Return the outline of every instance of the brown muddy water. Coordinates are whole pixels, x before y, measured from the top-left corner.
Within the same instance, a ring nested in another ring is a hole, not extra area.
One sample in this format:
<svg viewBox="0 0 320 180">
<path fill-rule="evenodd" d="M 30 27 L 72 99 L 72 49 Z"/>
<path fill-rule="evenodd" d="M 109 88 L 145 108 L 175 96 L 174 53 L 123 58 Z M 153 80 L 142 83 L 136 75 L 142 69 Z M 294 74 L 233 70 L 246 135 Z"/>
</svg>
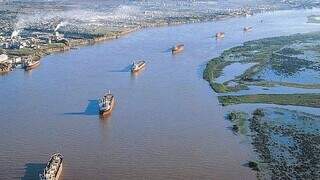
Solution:
<svg viewBox="0 0 320 180">
<path fill-rule="evenodd" d="M 318 10 L 302 10 L 261 14 L 247 18 L 236 18 L 218 22 L 145 29 L 116 40 L 82 48 L 64 53 L 53 54 L 44 58 L 41 65 L 31 72 L 25 73 L 22 69 L 0 77 L 0 122 L 1 126 L 0 137 L 0 179 L 34 179 L 48 159 L 51 153 L 58 151 L 64 155 L 65 161 L 63 172 L 64 179 L 255 179 L 255 173 L 243 165 L 255 157 L 248 143 L 243 142 L 227 128 L 232 125 L 223 118 L 223 111 L 207 82 L 202 79 L 202 73 L 207 61 L 224 50 L 246 41 L 260 38 L 320 30 L 320 25 L 306 23 L 306 16 L 320 11 Z M 99 118 L 97 108 L 97 99 L 110 89 L 116 97 L 116 105 L 111 117 L 104 119 Z M 136 58 L 148 61 L 145 70 L 136 76 L 130 75 L 129 66 Z M 173 56 L 169 48 L 178 43 L 185 43 L 185 52 Z M 213 37 L 217 31 L 226 31 L 226 38 L 217 42 Z M 253 31 L 249 33 L 242 33 L 243 26 L 253 26 Z"/>
</svg>

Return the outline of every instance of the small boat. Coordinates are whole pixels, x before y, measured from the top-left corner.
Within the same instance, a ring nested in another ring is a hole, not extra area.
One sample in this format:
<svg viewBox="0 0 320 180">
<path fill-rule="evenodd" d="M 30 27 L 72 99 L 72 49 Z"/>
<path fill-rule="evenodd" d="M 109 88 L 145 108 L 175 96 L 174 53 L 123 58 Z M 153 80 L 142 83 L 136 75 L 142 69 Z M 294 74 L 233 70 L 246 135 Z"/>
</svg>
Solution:
<svg viewBox="0 0 320 180">
<path fill-rule="evenodd" d="M 220 32 L 216 33 L 216 38 L 219 39 L 224 38 L 225 37 L 225 33 L 223 32 Z"/>
<path fill-rule="evenodd" d="M 139 71 L 146 66 L 146 62 L 142 60 L 141 61 L 135 62 L 134 61 L 131 68 L 131 72 L 134 72 L 132 73 L 137 72 Z"/>
<path fill-rule="evenodd" d="M 179 45 L 175 45 L 172 49 L 172 53 L 178 53 L 184 50 L 184 44 L 177 44 Z"/>
<path fill-rule="evenodd" d="M 30 70 L 36 67 L 40 64 L 40 60 L 27 60 L 24 64 L 25 71 L 26 70 Z"/>
<path fill-rule="evenodd" d="M 42 173 L 40 174 L 39 175 L 40 180 L 59 180 L 59 178 L 61 174 L 63 167 L 63 157 L 60 153 L 56 153 L 52 155 L 50 159 Z"/>
<path fill-rule="evenodd" d="M 107 115 L 111 113 L 113 109 L 115 103 L 115 99 L 113 95 L 110 91 L 104 95 L 102 99 L 100 99 L 99 104 L 99 109 L 100 115 Z"/>
<path fill-rule="evenodd" d="M 252 31 L 253 28 L 251 27 L 244 27 L 243 30 L 244 32 L 248 32 Z"/>
</svg>

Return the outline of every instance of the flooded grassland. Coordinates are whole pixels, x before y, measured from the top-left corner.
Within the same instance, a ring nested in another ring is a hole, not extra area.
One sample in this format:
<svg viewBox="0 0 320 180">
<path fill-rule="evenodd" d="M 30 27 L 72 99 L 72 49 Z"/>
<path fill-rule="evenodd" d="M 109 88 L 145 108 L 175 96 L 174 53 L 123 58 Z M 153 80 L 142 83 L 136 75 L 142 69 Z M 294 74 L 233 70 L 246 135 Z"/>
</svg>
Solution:
<svg viewBox="0 0 320 180">
<path fill-rule="evenodd" d="M 316 115 L 320 104 L 320 53 L 319 49 L 320 43 L 320 33 L 307 33 L 263 39 L 247 42 L 240 46 L 234 47 L 223 52 L 220 56 L 213 59 L 208 63 L 204 72 L 204 77 L 210 84 L 213 90 L 218 93 L 219 102 L 224 106 L 234 105 L 230 107 L 225 107 L 226 117 L 232 124 L 232 130 L 237 134 L 251 137 L 250 141 L 257 155 L 257 160 L 248 161 L 248 166 L 257 171 L 260 178 L 281 178 L 316 179 L 320 177 L 319 164 L 320 149 L 319 144 L 320 135 L 319 124 L 320 117 Z M 302 106 L 310 109 L 311 113 L 300 112 Z M 291 110 L 287 109 L 287 105 L 291 105 Z M 252 106 L 249 104 L 257 104 Z"/>
<path fill-rule="evenodd" d="M 233 111 L 229 113 L 227 117 L 233 124 L 233 131 L 241 135 L 249 135 L 252 137 L 251 142 L 255 148 L 255 151 L 258 155 L 258 160 L 248 162 L 248 165 L 254 170 L 258 171 L 258 177 L 265 179 L 276 179 L 280 178 L 289 179 L 295 178 L 302 179 L 317 179 L 320 177 L 319 170 L 319 155 L 320 151 L 319 144 L 319 135 L 320 131 L 319 120 L 319 116 L 302 112 L 290 110 L 282 108 L 265 108 L 263 109 L 256 109 L 251 115 L 249 112 Z"/>
<path fill-rule="evenodd" d="M 236 92 L 240 90 L 249 90 L 251 86 L 262 86 L 272 94 L 272 88 L 278 86 L 282 86 L 294 88 L 319 89 L 320 85 L 319 71 L 320 63 L 318 59 L 320 53 L 318 49 L 320 45 L 320 35 L 317 33 L 310 33 L 306 34 L 298 34 L 290 36 L 285 36 L 272 38 L 268 38 L 259 40 L 246 42 L 241 46 L 234 47 L 223 52 L 219 57 L 215 58 L 208 63 L 204 73 L 204 77 L 215 91 L 219 93 Z M 234 69 L 228 71 L 244 71 L 240 74 L 229 78 L 229 80 L 222 82 L 218 82 L 216 79 L 222 76 L 230 76 L 230 74 L 223 73 L 223 71 L 235 63 L 242 64 L 241 66 L 235 66 Z"/>
</svg>

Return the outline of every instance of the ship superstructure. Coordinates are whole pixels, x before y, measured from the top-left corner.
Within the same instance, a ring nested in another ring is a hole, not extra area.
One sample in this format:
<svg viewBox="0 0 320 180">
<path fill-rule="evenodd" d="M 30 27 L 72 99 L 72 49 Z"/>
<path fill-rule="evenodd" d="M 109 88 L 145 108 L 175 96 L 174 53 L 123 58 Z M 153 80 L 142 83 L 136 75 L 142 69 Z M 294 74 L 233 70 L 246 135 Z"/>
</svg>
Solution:
<svg viewBox="0 0 320 180">
<path fill-rule="evenodd" d="M 45 168 L 43 171 L 39 176 L 40 180 L 59 180 L 59 178 L 61 174 L 63 167 L 63 157 L 60 153 L 56 153 L 52 155 Z"/>
<path fill-rule="evenodd" d="M 100 99 L 99 104 L 99 111 L 101 115 L 106 115 L 111 113 L 113 109 L 115 101 L 115 99 L 113 95 L 110 91 L 107 93 Z"/>
<path fill-rule="evenodd" d="M 138 72 L 139 71 L 146 66 L 146 62 L 142 60 L 141 61 L 135 62 L 132 63 L 131 71 L 134 72 Z"/>
</svg>

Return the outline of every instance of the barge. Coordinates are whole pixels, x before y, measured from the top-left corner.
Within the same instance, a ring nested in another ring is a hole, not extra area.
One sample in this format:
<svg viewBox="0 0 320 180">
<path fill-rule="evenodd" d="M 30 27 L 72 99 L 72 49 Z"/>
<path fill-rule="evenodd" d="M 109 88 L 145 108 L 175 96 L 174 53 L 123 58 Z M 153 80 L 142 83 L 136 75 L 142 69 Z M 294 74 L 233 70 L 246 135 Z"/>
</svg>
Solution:
<svg viewBox="0 0 320 180">
<path fill-rule="evenodd" d="M 40 180 L 59 180 L 63 167 L 63 157 L 60 153 L 56 153 L 52 155 L 50 159 L 42 173 L 40 174 L 39 175 Z"/>
</svg>

